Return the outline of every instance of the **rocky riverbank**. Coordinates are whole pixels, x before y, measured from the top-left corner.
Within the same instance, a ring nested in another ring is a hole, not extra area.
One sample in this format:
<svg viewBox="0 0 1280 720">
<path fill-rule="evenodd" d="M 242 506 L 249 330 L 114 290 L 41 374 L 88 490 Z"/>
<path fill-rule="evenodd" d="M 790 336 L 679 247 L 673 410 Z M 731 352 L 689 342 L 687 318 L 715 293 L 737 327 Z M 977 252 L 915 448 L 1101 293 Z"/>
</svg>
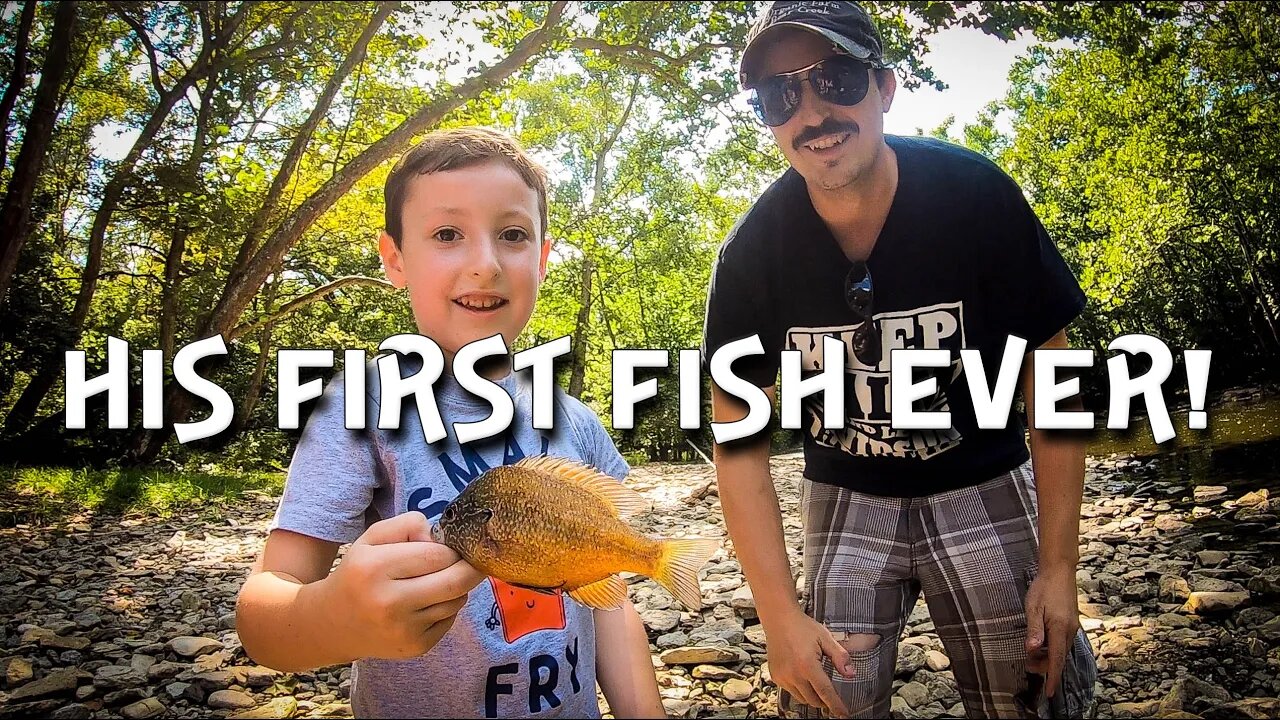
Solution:
<svg viewBox="0 0 1280 720">
<path fill-rule="evenodd" d="M 234 597 L 259 547 L 276 498 L 257 496 L 232 506 L 165 519 L 72 518 L 53 527 L 0 529 L 0 716 L 106 717 L 349 717 L 349 671 L 341 666 L 305 674 L 282 674 L 253 664 L 243 653 L 234 630 Z M 1083 621 L 1099 657 L 1098 717 L 1277 718 L 1280 707 L 1280 498 L 1219 488 L 1180 488 L 1145 478 L 1142 462 L 1122 459 L 1090 462 L 1078 572 Z M 727 541 L 703 573 L 704 610 L 689 614 L 649 579 L 632 578 L 632 597 L 648 627 L 655 667 L 668 713 L 681 717 L 740 717 L 776 715 L 776 689 L 769 683 L 765 637 L 755 615 L 753 599 Z M 708 465 L 654 465 L 637 468 L 630 482 L 656 506 L 638 521 L 648 531 L 659 535 L 725 536 Z M 921 602 L 912 613 L 899 648 L 893 707 L 895 717 L 964 717 L 944 649 Z M 799 454 L 773 459 L 793 566 L 800 575 L 798 500 Z"/>
</svg>

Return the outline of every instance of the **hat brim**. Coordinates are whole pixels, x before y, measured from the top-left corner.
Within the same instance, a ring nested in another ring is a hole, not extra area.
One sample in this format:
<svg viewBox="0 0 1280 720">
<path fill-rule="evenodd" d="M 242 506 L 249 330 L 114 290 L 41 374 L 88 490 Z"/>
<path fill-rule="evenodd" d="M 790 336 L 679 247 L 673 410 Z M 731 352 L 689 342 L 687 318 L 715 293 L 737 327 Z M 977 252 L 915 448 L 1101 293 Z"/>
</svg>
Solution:
<svg viewBox="0 0 1280 720">
<path fill-rule="evenodd" d="M 777 28 L 796 28 L 820 35 L 834 44 L 837 48 L 858 59 L 869 60 L 877 67 L 883 66 L 882 58 L 874 57 L 873 51 L 833 31 L 806 23 L 793 21 L 782 21 L 772 25 L 751 40 L 743 52 L 739 68 L 739 79 L 742 89 L 750 89 L 752 80 L 748 77 L 747 70 L 752 51 L 762 47 L 777 34 Z"/>
</svg>

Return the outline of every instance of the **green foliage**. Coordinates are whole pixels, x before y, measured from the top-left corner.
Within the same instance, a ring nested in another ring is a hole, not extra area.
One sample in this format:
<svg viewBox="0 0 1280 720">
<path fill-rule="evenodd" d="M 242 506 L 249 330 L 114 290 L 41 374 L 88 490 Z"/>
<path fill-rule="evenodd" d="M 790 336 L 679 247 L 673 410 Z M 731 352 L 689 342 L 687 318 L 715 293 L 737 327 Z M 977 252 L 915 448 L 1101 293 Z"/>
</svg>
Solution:
<svg viewBox="0 0 1280 720">
<path fill-rule="evenodd" d="M 1280 347 L 1276 318 L 1280 313 L 1276 169 L 1280 161 L 1280 104 L 1279 19 L 1264 7 L 1252 4 L 1207 3 L 1199 11 L 1158 4 L 1087 9 L 1091 30 L 1077 49 L 1033 52 L 1014 67 L 1009 96 L 964 130 L 964 141 L 1007 167 L 1032 196 L 1036 210 L 1086 289 L 1090 305 L 1073 331 L 1076 344 L 1101 351 L 1112 338 L 1127 333 L 1151 333 L 1178 347 L 1224 349 L 1214 356 L 1214 377 L 1237 381 L 1274 372 L 1272 360 Z M 1003 137 L 994 125 L 1002 111 L 1011 115 L 1012 137 Z"/>
<path fill-rule="evenodd" d="M 185 471 L 178 473 L 155 470 L 78 470 L 56 467 L 32 467 L 18 469 L 0 470 L 0 494 L 6 499 L 0 506 L 0 526 L 10 526 L 16 522 L 44 522 L 81 513 L 167 516 L 178 511 L 209 506 L 238 499 L 248 492 L 278 493 L 283 485 L 283 474 L 277 473 L 218 472 L 214 473 Z"/>
</svg>

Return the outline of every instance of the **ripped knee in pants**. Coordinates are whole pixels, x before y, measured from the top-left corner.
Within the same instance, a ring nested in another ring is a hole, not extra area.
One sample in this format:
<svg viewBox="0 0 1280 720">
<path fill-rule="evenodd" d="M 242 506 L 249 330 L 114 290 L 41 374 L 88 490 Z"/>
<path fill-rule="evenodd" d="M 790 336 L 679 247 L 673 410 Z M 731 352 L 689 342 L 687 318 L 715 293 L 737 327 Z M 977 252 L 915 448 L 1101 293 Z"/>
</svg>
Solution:
<svg viewBox="0 0 1280 720">
<path fill-rule="evenodd" d="M 881 635 L 870 633 L 859 633 L 837 632 L 832 631 L 832 635 L 843 648 L 851 654 L 864 654 L 874 649 L 881 643 L 882 639 Z"/>
</svg>

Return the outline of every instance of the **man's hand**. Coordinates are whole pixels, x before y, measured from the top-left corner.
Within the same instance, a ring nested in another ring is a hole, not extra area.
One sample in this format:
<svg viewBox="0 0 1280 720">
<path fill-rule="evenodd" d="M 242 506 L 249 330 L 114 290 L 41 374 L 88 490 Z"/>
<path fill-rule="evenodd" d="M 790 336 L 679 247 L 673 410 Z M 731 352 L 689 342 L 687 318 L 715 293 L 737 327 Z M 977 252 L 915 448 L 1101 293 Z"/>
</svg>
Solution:
<svg viewBox="0 0 1280 720">
<path fill-rule="evenodd" d="M 408 658 L 426 653 L 443 637 L 466 602 L 469 591 L 484 580 L 484 576 L 444 545 L 431 541 L 429 521 L 421 513 L 412 511 L 374 524 L 352 544 L 337 570 L 317 584 L 314 600 L 329 624 L 323 631 L 335 633 L 353 657 Z"/>
<path fill-rule="evenodd" d="M 1063 673 L 1066 657 L 1079 627 L 1079 616 L 1076 579 L 1073 568 L 1063 567 L 1040 572 L 1029 588 L 1026 598 L 1027 632 L 1026 646 L 1028 671 L 1046 674 L 1046 695 L 1051 698 L 1056 692 Z"/>
<path fill-rule="evenodd" d="M 848 653 L 827 628 L 801 612 L 796 612 L 766 627 L 767 647 L 770 674 L 774 683 L 807 705 L 820 708 L 824 706 L 833 717 L 848 717 L 849 711 L 822 665 L 823 655 L 829 657 L 834 667 L 845 677 L 854 677 Z"/>
</svg>

